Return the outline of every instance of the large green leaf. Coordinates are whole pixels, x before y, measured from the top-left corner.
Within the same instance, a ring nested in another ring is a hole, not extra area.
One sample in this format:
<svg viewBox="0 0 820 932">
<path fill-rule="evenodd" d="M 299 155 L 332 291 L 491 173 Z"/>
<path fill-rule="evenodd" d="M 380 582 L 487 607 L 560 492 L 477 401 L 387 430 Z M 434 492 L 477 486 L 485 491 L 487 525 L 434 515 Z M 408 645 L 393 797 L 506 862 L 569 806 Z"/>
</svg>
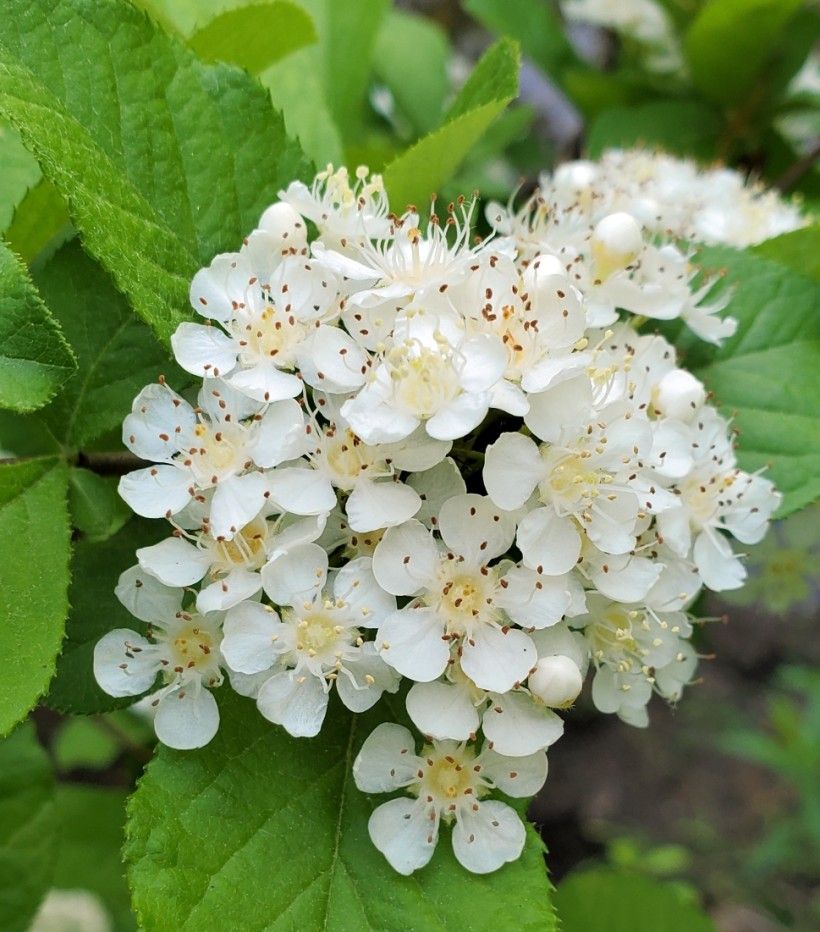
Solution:
<svg viewBox="0 0 820 932">
<path fill-rule="evenodd" d="M 218 737 L 204 750 L 181 754 L 162 747 L 130 802 L 125 852 L 136 911 L 145 930 L 221 928 L 227 915 L 237 928 L 274 930 L 315 929 L 357 932 L 425 932 L 430 929 L 479 932 L 511 928 L 527 932 L 551 932 L 555 927 L 541 844 L 532 830 L 522 859 L 486 877 L 470 875 L 459 866 L 450 851 L 448 832 L 444 829 L 431 865 L 409 878 L 395 874 L 368 840 L 367 822 L 372 806 L 385 798 L 368 799 L 353 786 L 350 769 L 355 752 L 377 719 L 373 713 L 355 718 L 333 704 L 321 736 L 311 740 L 292 738 L 260 717 L 252 703 L 221 690 L 222 720 Z"/>
<path fill-rule="evenodd" d="M 754 247 L 753 251 L 760 255 L 778 262 L 808 277 L 820 282 L 820 223 L 789 232 L 765 241 Z"/>
<path fill-rule="evenodd" d="M 168 531 L 167 526 L 159 522 L 147 521 L 134 517 L 115 534 L 102 543 L 82 539 L 75 542 L 72 566 L 72 582 L 69 592 L 70 610 L 65 627 L 65 639 L 57 665 L 57 671 L 46 700 L 50 707 L 67 713 L 84 714 L 103 712 L 129 705 L 134 699 L 116 699 L 103 692 L 96 684 L 92 667 L 94 646 L 103 635 L 114 628 L 141 628 L 140 624 L 124 608 L 113 593 L 121 572 L 136 563 L 135 552 L 137 548 L 158 542 Z"/>
<path fill-rule="evenodd" d="M 298 49 L 315 41 L 317 36 L 312 19 L 301 7 L 287 0 L 272 0 L 272 2 L 252 4 L 220 13 L 190 37 L 189 45 L 205 61 L 223 61 L 237 64 L 254 74 L 258 74 L 275 62 Z"/>
<path fill-rule="evenodd" d="M 34 727 L 28 722 L 0 742 L 0 927 L 6 932 L 26 932 L 41 900 L 51 885 L 59 842 L 59 827 L 53 800 L 54 789 L 52 772 L 47 756 L 37 742 Z"/>
<path fill-rule="evenodd" d="M 562 68 L 578 60 L 566 36 L 561 21 L 544 0 L 465 0 L 464 7 L 476 18 L 495 34 L 510 36 L 518 41 L 525 55 L 530 58 L 555 80 L 560 80 Z"/>
<path fill-rule="evenodd" d="M 67 472 L 65 465 L 55 458 L 41 458 L 18 463 L 0 464 L 0 622 L 0 655 L 3 659 L 3 675 L 0 679 L 0 735 L 5 734 L 28 712 L 45 690 L 53 674 L 67 614 L 68 568 L 70 545 L 66 498 Z"/>
<path fill-rule="evenodd" d="M 423 205 L 457 169 L 471 148 L 495 118 L 518 93 L 519 50 L 516 42 L 503 38 L 485 53 L 445 115 L 441 126 L 415 144 L 389 164 L 384 171 L 384 180 L 394 209 L 399 212 L 408 204 L 416 203 Z"/>
<path fill-rule="evenodd" d="M 89 251 L 101 260 L 134 307 L 165 339 L 186 313 L 188 284 L 194 270 L 218 252 L 235 247 L 282 185 L 308 171 L 301 149 L 286 138 L 282 118 L 273 108 L 267 94 L 246 73 L 226 65 L 204 65 L 181 42 L 158 31 L 146 16 L 120 0 L 7 0 L 0 23 L 0 112 L 16 126 L 46 174 L 67 201 Z"/>
<path fill-rule="evenodd" d="M 105 477 L 86 469 L 73 467 L 69 472 L 69 504 L 73 526 L 91 542 L 100 542 L 107 539 L 119 530 L 131 516 L 131 511 L 117 493 L 117 477 Z"/>
<path fill-rule="evenodd" d="M 14 215 L 5 235 L 11 247 L 25 262 L 30 264 L 45 254 L 50 255 L 75 232 L 72 226 L 65 202 L 53 185 L 42 177 L 39 182 L 29 189 L 15 209 Z"/>
<path fill-rule="evenodd" d="M 62 836 L 53 882 L 55 887 L 73 890 L 78 889 L 89 890 L 100 898 L 112 921 L 112 929 L 121 932 L 137 928 L 130 909 L 129 896 L 120 854 L 123 838 L 126 794 L 123 790 L 100 786 L 63 785 L 58 788 L 55 797 L 56 811 L 62 830 Z"/>
<path fill-rule="evenodd" d="M 141 387 L 163 373 L 176 383 L 179 370 L 173 367 L 167 352 L 155 339 L 148 327 L 131 314 L 125 301 L 99 266 L 83 253 L 77 242 L 64 246 L 34 277 L 38 286 L 75 350 L 80 369 L 63 391 L 39 416 L 65 448 L 72 449 L 85 446 L 105 432 L 118 427 L 130 409 L 132 400 Z"/>
<path fill-rule="evenodd" d="M 776 262 L 727 248 L 715 247 L 703 250 L 698 260 L 703 267 L 727 271 L 721 286 L 734 289 L 728 312 L 739 320 L 738 332 L 695 371 L 713 392 L 725 415 L 734 415 L 734 424 L 739 428 L 738 457 L 743 468 L 753 471 L 769 464 L 768 475 L 785 495 L 781 516 L 796 510 L 820 495 L 820 314 L 820 285 Z"/>
<path fill-rule="evenodd" d="M 592 122 L 587 134 L 587 149 L 589 156 L 597 159 L 605 149 L 612 147 L 630 148 L 638 144 L 661 148 L 675 154 L 696 157 L 706 161 L 714 158 L 717 139 L 723 125 L 721 118 L 711 106 L 701 101 L 663 100 L 629 106 L 618 106 L 603 110 Z"/>
<path fill-rule="evenodd" d="M 22 261 L 0 242 L 0 406 L 20 411 L 31 411 L 44 405 L 77 369 L 75 358 L 58 325 L 36 290 Z"/>
<path fill-rule="evenodd" d="M 748 96 L 757 81 L 763 79 L 762 70 L 777 52 L 779 38 L 790 19 L 801 6 L 803 0 L 709 0 L 692 23 L 685 37 L 684 48 L 692 79 L 696 86 L 712 99 L 723 104 L 749 105 Z"/>
<path fill-rule="evenodd" d="M 709 918 L 674 885 L 623 871 L 601 868 L 573 873 L 560 884 L 555 894 L 555 903 L 563 932 L 715 932 L 715 926 Z"/>
</svg>

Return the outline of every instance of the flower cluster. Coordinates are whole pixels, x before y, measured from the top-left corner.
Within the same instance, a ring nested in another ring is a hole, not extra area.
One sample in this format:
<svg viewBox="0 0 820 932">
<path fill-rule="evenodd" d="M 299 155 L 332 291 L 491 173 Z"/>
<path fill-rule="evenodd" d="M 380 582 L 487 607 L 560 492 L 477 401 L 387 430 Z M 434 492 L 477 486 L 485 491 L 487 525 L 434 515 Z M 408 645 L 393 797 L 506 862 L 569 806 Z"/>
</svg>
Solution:
<svg viewBox="0 0 820 932">
<path fill-rule="evenodd" d="M 489 872 L 521 854 L 525 833 L 515 810 L 490 795 L 531 796 L 547 777 L 546 749 L 563 734 L 562 710 L 573 704 L 589 671 L 596 708 L 641 726 L 653 693 L 675 702 L 692 679 L 697 661 L 689 608 L 703 586 L 718 590 L 740 587 L 746 572 L 730 541 L 760 541 L 780 497 L 768 480 L 737 467 L 729 423 L 710 405 L 703 384 L 677 365 L 675 350 L 662 336 L 638 329 L 645 320 L 680 319 L 699 335 L 716 342 L 735 328 L 693 269 L 684 246 L 647 216 L 648 180 L 630 202 L 616 156 L 563 168 L 518 211 L 488 207 L 495 234 L 473 241 L 473 205 L 461 201 L 424 224 L 414 210 L 392 215 L 380 177 L 328 168 L 310 185 L 291 183 L 236 252 L 218 256 L 192 279 L 190 302 L 202 321 L 181 324 L 171 340 L 178 364 L 202 381 L 196 397 L 182 397 L 161 380 L 140 392 L 123 426 L 124 445 L 150 465 L 122 477 L 120 493 L 137 514 L 168 521 L 169 537 L 136 553 L 137 565 L 123 572 L 116 594 L 147 631 L 110 631 L 95 648 L 95 674 L 101 686 L 115 697 L 150 693 L 158 738 L 176 749 L 201 747 L 218 730 L 218 706 L 210 691 L 224 683 L 255 701 L 261 714 L 297 737 L 320 732 L 332 693 L 353 713 L 367 710 L 402 684 L 407 716 L 425 740 L 421 751 L 405 726 L 383 723 L 367 738 L 354 764 L 354 779 L 365 793 L 408 791 L 373 811 L 370 836 L 396 870 L 409 874 L 430 859 L 442 823 L 451 824 L 454 855 L 471 871 Z M 648 212 L 685 211 L 678 232 L 697 224 L 698 212 L 675 199 Z"/>
</svg>

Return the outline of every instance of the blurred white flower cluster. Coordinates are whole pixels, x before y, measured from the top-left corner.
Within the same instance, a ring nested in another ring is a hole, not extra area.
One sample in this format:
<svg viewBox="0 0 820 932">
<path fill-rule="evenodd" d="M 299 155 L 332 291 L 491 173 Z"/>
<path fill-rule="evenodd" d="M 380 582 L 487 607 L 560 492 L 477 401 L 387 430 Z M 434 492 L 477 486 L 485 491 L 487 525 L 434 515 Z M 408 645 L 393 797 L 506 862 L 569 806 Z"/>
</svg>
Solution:
<svg viewBox="0 0 820 932">
<path fill-rule="evenodd" d="M 354 764 L 354 778 L 364 792 L 408 792 L 374 810 L 370 837 L 397 870 L 408 874 L 430 860 L 442 822 L 451 825 L 454 854 L 471 872 L 488 873 L 521 854 L 525 831 L 514 809 L 489 795 L 532 796 L 547 777 L 546 750 L 564 731 L 558 711 L 574 704 L 589 673 L 594 705 L 641 727 L 653 692 L 674 702 L 693 677 L 697 660 L 689 608 L 703 586 L 718 590 L 741 586 L 746 572 L 730 541 L 760 541 L 780 497 L 766 478 L 737 468 L 730 426 L 711 405 L 700 381 L 677 365 L 675 350 L 663 337 L 636 329 L 645 319 L 679 320 L 715 343 L 735 329 L 676 239 L 707 226 L 697 186 L 715 183 L 686 164 L 673 165 L 688 200 L 650 156 L 615 153 L 601 162 L 564 165 L 520 211 L 488 207 L 495 234 L 474 243 L 471 204 L 455 203 L 425 224 L 414 211 L 392 215 L 380 177 L 328 168 L 309 186 L 293 182 L 235 253 L 219 255 L 193 278 L 190 303 L 204 321 L 181 324 L 171 341 L 178 363 L 202 382 L 196 395 L 178 394 L 162 380 L 142 390 L 122 428 L 125 445 L 150 465 L 122 477 L 120 493 L 138 515 L 168 520 L 170 536 L 137 552 L 137 565 L 123 572 L 116 594 L 147 630 L 111 630 L 95 648 L 95 674 L 102 688 L 116 697 L 150 693 L 159 740 L 180 749 L 204 746 L 217 732 L 219 715 L 211 690 L 224 684 L 255 700 L 261 714 L 297 737 L 319 733 L 333 692 L 352 712 L 363 713 L 408 680 L 402 699 L 420 742 L 402 725 L 383 723 L 367 738 Z M 723 201 L 731 222 L 749 194 Z"/>
</svg>

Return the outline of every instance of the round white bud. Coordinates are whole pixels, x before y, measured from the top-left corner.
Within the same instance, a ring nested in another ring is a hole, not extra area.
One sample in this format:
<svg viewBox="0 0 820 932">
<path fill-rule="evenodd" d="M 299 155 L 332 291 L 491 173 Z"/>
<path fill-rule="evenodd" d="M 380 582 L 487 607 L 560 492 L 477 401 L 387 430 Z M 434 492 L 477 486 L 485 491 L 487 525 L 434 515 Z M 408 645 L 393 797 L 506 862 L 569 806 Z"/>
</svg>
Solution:
<svg viewBox="0 0 820 932">
<path fill-rule="evenodd" d="M 666 374 L 657 385 L 653 394 L 653 404 L 658 413 L 664 416 L 684 421 L 689 421 L 706 401 L 706 391 L 703 385 L 697 378 L 687 371 L 680 369 L 674 369 Z"/>
<path fill-rule="evenodd" d="M 276 202 L 268 207 L 263 213 L 259 223 L 259 228 L 277 240 L 281 240 L 283 248 L 292 247 L 298 250 L 303 248 L 307 242 L 307 230 L 305 221 L 295 209 L 285 202 Z"/>
<path fill-rule="evenodd" d="M 544 702 L 547 706 L 561 708 L 572 704 L 581 691 L 583 683 L 581 671 L 573 660 L 563 655 L 553 655 L 540 658 L 528 679 L 529 690 Z"/>
<path fill-rule="evenodd" d="M 639 255 L 644 246 L 641 226 L 633 216 L 625 212 L 616 212 L 605 217 L 596 225 L 591 238 L 592 252 L 598 278 L 604 280 L 615 271 L 622 269 L 628 265 Z"/>
<path fill-rule="evenodd" d="M 558 193 L 571 196 L 579 194 L 589 188 L 595 181 L 598 175 L 598 166 L 594 162 L 586 160 L 579 160 L 562 164 L 555 170 L 551 184 Z"/>
</svg>

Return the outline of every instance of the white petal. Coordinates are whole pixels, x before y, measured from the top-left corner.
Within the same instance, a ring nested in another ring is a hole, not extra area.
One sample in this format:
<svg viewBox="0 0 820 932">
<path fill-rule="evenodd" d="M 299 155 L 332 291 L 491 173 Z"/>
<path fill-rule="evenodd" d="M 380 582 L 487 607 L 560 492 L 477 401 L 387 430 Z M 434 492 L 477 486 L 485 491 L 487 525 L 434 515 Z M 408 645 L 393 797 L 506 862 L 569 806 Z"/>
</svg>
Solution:
<svg viewBox="0 0 820 932">
<path fill-rule="evenodd" d="M 558 517 L 551 508 L 541 507 L 529 512 L 519 524 L 516 541 L 526 564 L 548 575 L 562 575 L 568 572 L 575 566 L 581 551 L 581 538 L 571 518 Z"/>
<path fill-rule="evenodd" d="M 499 801 L 490 800 L 479 803 L 478 813 L 465 808 L 459 817 L 453 829 L 452 838 L 453 851 L 459 862 L 468 870 L 477 874 L 486 874 L 495 871 L 505 863 L 516 860 L 522 852 L 526 838 L 525 829 L 519 817 L 511 807 Z"/>
<path fill-rule="evenodd" d="M 268 486 L 265 475 L 254 472 L 239 476 L 231 476 L 218 484 L 213 495 L 210 512 L 210 529 L 213 537 L 230 539 L 259 513 L 265 503 L 265 496 Z"/>
<path fill-rule="evenodd" d="M 490 497 L 499 507 L 511 510 L 521 507 L 529 498 L 545 474 L 544 463 L 538 448 L 532 439 L 519 433 L 503 433 L 496 442 L 487 447 L 482 475 L 485 486 Z"/>
<path fill-rule="evenodd" d="M 723 591 L 741 588 L 748 574 L 741 561 L 733 552 L 729 541 L 717 532 L 710 529 L 698 535 L 693 548 L 693 559 L 701 576 L 704 585 L 714 591 Z"/>
<path fill-rule="evenodd" d="M 540 790 L 546 779 L 548 770 L 547 755 L 543 750 L 524 756 L 506 757 L 493 750 L 483 750 L 480 756 L 484 776 L 490 778 L 498 789 L 507 795 L 516 798 L 532 797 Z"/>
<path fill-rule="evenodd" d="M 511 619 L 522 627 L 543 628 L 556 623 L 566 614 L 571 605 L 573 589 L 578 585 L 572 576 L 545 576 L 522 565 L 513 568 L 503 577 L 507 585 L 496 597 L 496 603 L 505 610 Z"/>
<path fill-rule="evenodd" d="M 373 573 L 372 566 L 372 559 L 368 557 L 359 557 L 347 563 L 336 572 L 333 583 L 334 598 L 343 600 L 356 626 L 371 627 L 378 627 L 387 615 L 396 610 L 396 599 L 380 587 Z"/>
<path fill-rule="evenodd" d="M 227 671 L 229 678 L 231 687 L 238 695 L 250 698 L 256 699 L 259 690 L 263 684 L 270 676 L 270 671 L 266 670 L 255 674 L 244 674 L 228 669 Z"/>
<path fill-rule="evenodd" d="M 458 349 L 462 362 L 460 373 L 460 382 L 465 391 L 471 393 L 488 391 L 502 376 L 507 364 L 507 353 L 500 340 L 489 334 L 479 334 L 462 342 Z"/>
<path fill-rule="evenodd" d="M 243 602 L 230 609 L 225 617 L 221 650 L 227 664 L 234 671 L 246 674 L 252 674 L 267 670 L 273 665 L 280 653 L 277 645 L 282 642 L 288 626 L 282 624 L 277 614 L 265 606 L 255 602 Z"/>
<path fill-rule="evenodd" d="M 372 842 L 397 872 L 406 876 L 425 866 L 432 857 L 438 837 L 438 815 L 435 807 L 428 807 L 423 800 L 401 797 L 387 802 L 376 808 L 369 819 L 368 829 Z"/>
<path fill-rule="evenodd" d="M 298 357 L 299 368 L 306 383 L 314 388 L 333 393 L 345 393 L 354 391 L 364 383 L 367 370 L 367 355 L 349 335 L 337 327 L 323 325 L 313 331 L 305 343 L 300 347 Z"/>
<path fill-rule="evenodd" d="M 169 537 L 155 545 L 137 549 L 136 554 L 140 567 L 165 585 L 175 587 L 183 587 L 192 585 L 202 579 L 210 567 L 211 559 L 207 551 L 200 549 L 194 544 L 180 537 Z"/>
<path fill-rule="evenodd" d="M 261 402 L 276 402 L 292 398 L 301 393 L 304 384 L 297 376 L 279 369 L 271 362 L 265 361 L 246 368 L 235 370 L 225 379 L 226 383 L 251 399 Z"/>
<path fill-rule="evenodd" d="M 445 544 L 457 554 L 463 556 L 470 567 L 485 564 L 508 550 L 515 538 L 515 522 L 512 516 L 495 505 L 489 497 L 470 493 L 453 498 L 443 503 L 439 515 L 438 526 Z"/>
<path fill-rule="evenodd" d="M 534 644 L 525 632 L 511 628 L 505 632 L 488 624 L 484 624 L 475 629 L 471 638 L 465 638 L 462 648 L 463 652 L 461 663 L 462 669 L 479 688 L 502 693 L 512 688 L 514 684 L 525 680 L 530 669 L 536 662 L 537 656 Z"/>
<path fill-rule="evenodd" d="M 377 653 L 371 641 L 362 646 L 356 659 L 345 661 L 336 681 L 336 688 L 342 702 L 351 711 L 361 713 L 372 707 L 379 699 L 384 691 L 395 692 L 398 688 L 400 678 L 396 672 L 386 664 Z"/>
<path fill-rule="evenodd" d="M 401 674 L 419 682 L 426 682 L 436 679 L 443 673 L 449 659 L 448 642 L 443 640 L 444 626 L 434 609 L 407 607 L 388 616 L 377 632 L 375 643 L 383 659 Z"/>
<path fill-rule="evenodd" d="M 530 409 L 525 418 L 526 426 L 541 440 L 555 442 L 559 441 L 562 428 L 585 423 L 589 420 L 592 404 L 592 391 L 589 379 L 585 373 L 553 384 L 547 391 L 529 396 Z"/>
<path fill-rule="evenodd" d="M 389 480 L 375 482 L 365 478 L 358 480 L 346 504 L 346 512 L 350 529 L 357 532 L 365 532 L 401 524 L 414 516 L 421 506 L 421 500 L 417 492 L 403 483 Z"/>
<path fill-rule="evenodd" d="M 336 494 L 330 481 L 324 474 L 315 469 L 294 467 L 280 467 L 267 474 L 267 482 L 271 498 L 280 509 L 298 515 L 314 515 L 325 514 L 332 510 L 336 503 Z"/>
<path fill-rule="evenodd" d="M 168 461 L 179 451 L 179 436 L 186 436 L 195 427 L 196 417 L 191 406 L 165 384 L 151 384 L 142 389 L 132 404 L 132 409 L 123 422 L 122 436 L 124 444 L 136 455 L 146 460 L 159 462 Z"/>
<path fill-rule="evenodd" d="M 175 358 L 181 367 L 192 374 L 199 376 L 219 377 L 231 372 L 236 366 L 238 347 L 230 337 L 217 327 L 187 322 L 180 323 L 171 338 L 171 343 Z"/>
<path fill-rule="evenodd" d="M 318 678 L 306 672 L 286 671 L 276 674 L 265 682 L 258 692 L 257 705 L 260 711 L 268 720 L 281 725 L 294 737 L 312 737 L 318 734 L 324 720 L 328 703 L 328 696 Z"/>
<path fill-rule="evenodd" d="M 493 750 L 506 756 L 517 757 L 530 755 L 551 745 L 563 735 L 564 725 L 560 717 L 524 692 L 515 691 L 496 696 L 492 706 L 484 714 L 482 727 L 486 739 L 492 742 Z"/>
<path fill-rule="evenodd" d="M 608 560 L 605 556 L 589 567 L 590 579 L 602 594 L 613 600 L 626 603 L 641 601 L 655 584 L 663 571 L 664 564 L 644 557 L 630 556 L 626 559 L 616 556 Z"/>
<path fill-rule="evenodd" d="M 561 655 L 569 657 L 585 675 L 589 662 L 589 650 L 588 643 L 581 632 L 571 630 L 565 621 L 555 625 L 532 633 L 531 637 L 537 648 L 539 657 Z"/>
<path fill-rule="evenodd" d="M 327 552 L 317 544 L 309 543 L 291 549 L 267 563 L 261 570 L 262 583 L 266 594 L 276 605 L 299 605 L 304 602 L 312 602 L 325 586 L 329 561 Z"/>
<path fill-rule="evenodd" d="M 451 739 L 461 741 L 467 740 L 476 734 L 479 726 L 479 716 L 468 689 L 455 684 L 439 681 L 424 683 L 415 683 L 406 696 L 407 712 L 416 728 L 424 735 L 436 739 Z"/>
<path fill-rule="evenodd" d="M 464 392 L 451 402 L 442 408 L 426 422 L 426 430 L 431 437 L 442 440 L 454 440 L 463 437 L 480 424 L 486 416 L 489 409 L 489 396 L 486 392 L 476 393 Z"/>
<path fill-rule="evenodd" d="M 247 599 L 251 598 L 258 593 L 262 586 L 261 576 L 257 573 L 238 566 L 226 576 L 201 589 L 197 596 L 196 603 L 198 611 L 203 614 L 214 611 L 224 611 Z"/>
<path fill-rule="evenodd" d="M 365 740 L 353 764 L 352 771 L 354 780 L 358 789 L 366 793 L 385 793 L 394 791 L 414 781 L 418 765 L 418 759 L 415 753 L 415 743 L 411 732 L 403 726 L 393 723 L 384 722 L 378 725 Z"/>
<path fill-rule="evenodd" d="M 181 608 L 183 595 L 183 588 L 165 586 L 150 574 L 144 571 L 138 564 L 121 573 L 115 591 L 116 596 L 130 613 L 141 620 L 151 623 L 173 618 Z"/>
<path fill-rule="evenodd" d="M 195 311 L 203 316 L 224 322 L 230 320 L 234 313 L 232 299 L 241 298 L 245 289 L 241 287 L 241 276 L 240 271 L 244 271 L 244 263 L 239 262 L 239 256 L 234 253 L 226 253 L 215 256 L 209 267 L 200 270 L 195 274 L 190 286 L 190 302 Z"/>
<path fill-rule="evenodd" d="M 438 550 L 429 531 L 418 520 L 411 520 L 394 528 L 389 528 L 376 548 L 373 557 L 373 572 L 381 587 L 394 595 L 413 595 L 434 578 L 439 559 Z"/>
<path fill-rule="evenodd" d="M 466 493 L 466 485 L 457 464 L 448 457 L 436 466 L 426 471 L 409 476 L 407 484 L 416 490 L 422 500 L 422 506 L 415 517 L 422 523 L 436 526 L 440 509 L 447 499 Z"/>
<path fill-rule="evenodd" d="M 684 506 L 662 512 L 657 519 L 658 530 L 664 542 L 668 546 L 680 557 L 687 557 L 692 543 L 692 539 L 690 527 L 689 512 Z"/>
<path fill-rule="evenodd" d="M 380 452 L 389 459 L 393 466 L 400 471 L 417 472 L 427 471 L 441 463 L 450 451 L 452 443 L 448 441 L 435 440 L 429 436 L 423 428 L 419 427 L 412 435 L 405 440 L 394 444 L 387 444 L 383 445 Z"/>
<path fill-rule="evenodd" d="M 636 495 L 631 492 L 612 492 L 597 499 L 591 511 L 591 521 L 585 524 L 587 536 L 597 547 L 606 553 L 615 554 L 629 553 L 635 546 L 635 527 L 640 506 Z"/>
<path fill-rule="evenodd" d="M 131 472 L 121 477 L 118 487 L 119 496 L 139 515 L 150 518 L 160 518 L 176 514 L 186 506 L 191 498 L 192 476 L 187 470 L 171 465 L 160 464 Z"/>
<path fill-rule="evenodd" d="M 256 425 L 253 443 L 249 451 L 256 465 L 262 468 L 274 467 L 288 460 L 296 459 L 304 454 L 310 446 L 305 429 L 305 418 L 300 405 L 291 398 L 270 404 Z"/>
<path fill-rule="evenodd" d="M 205 746 L 216 734 L 219 724 L 219 713 L 216 701 L 211 693 L 198 682 L 193 681 L 172 689 L 164 694 L 159 702 L 154 720 L 154 726 L 157 737 L 166 746 L 181 750 L 188 750 Z"/>
<path fill-rule="evenodd" d="M 152 686 L 161 667 L 156 648 L 143 637 L 130 629 L 116 629 L 109 632 L 95 644 L 93 659 L 93 670 L 95 678 L 101 689 L 111 696 L 120 697 L 140 695 Z"/>
</svg>

